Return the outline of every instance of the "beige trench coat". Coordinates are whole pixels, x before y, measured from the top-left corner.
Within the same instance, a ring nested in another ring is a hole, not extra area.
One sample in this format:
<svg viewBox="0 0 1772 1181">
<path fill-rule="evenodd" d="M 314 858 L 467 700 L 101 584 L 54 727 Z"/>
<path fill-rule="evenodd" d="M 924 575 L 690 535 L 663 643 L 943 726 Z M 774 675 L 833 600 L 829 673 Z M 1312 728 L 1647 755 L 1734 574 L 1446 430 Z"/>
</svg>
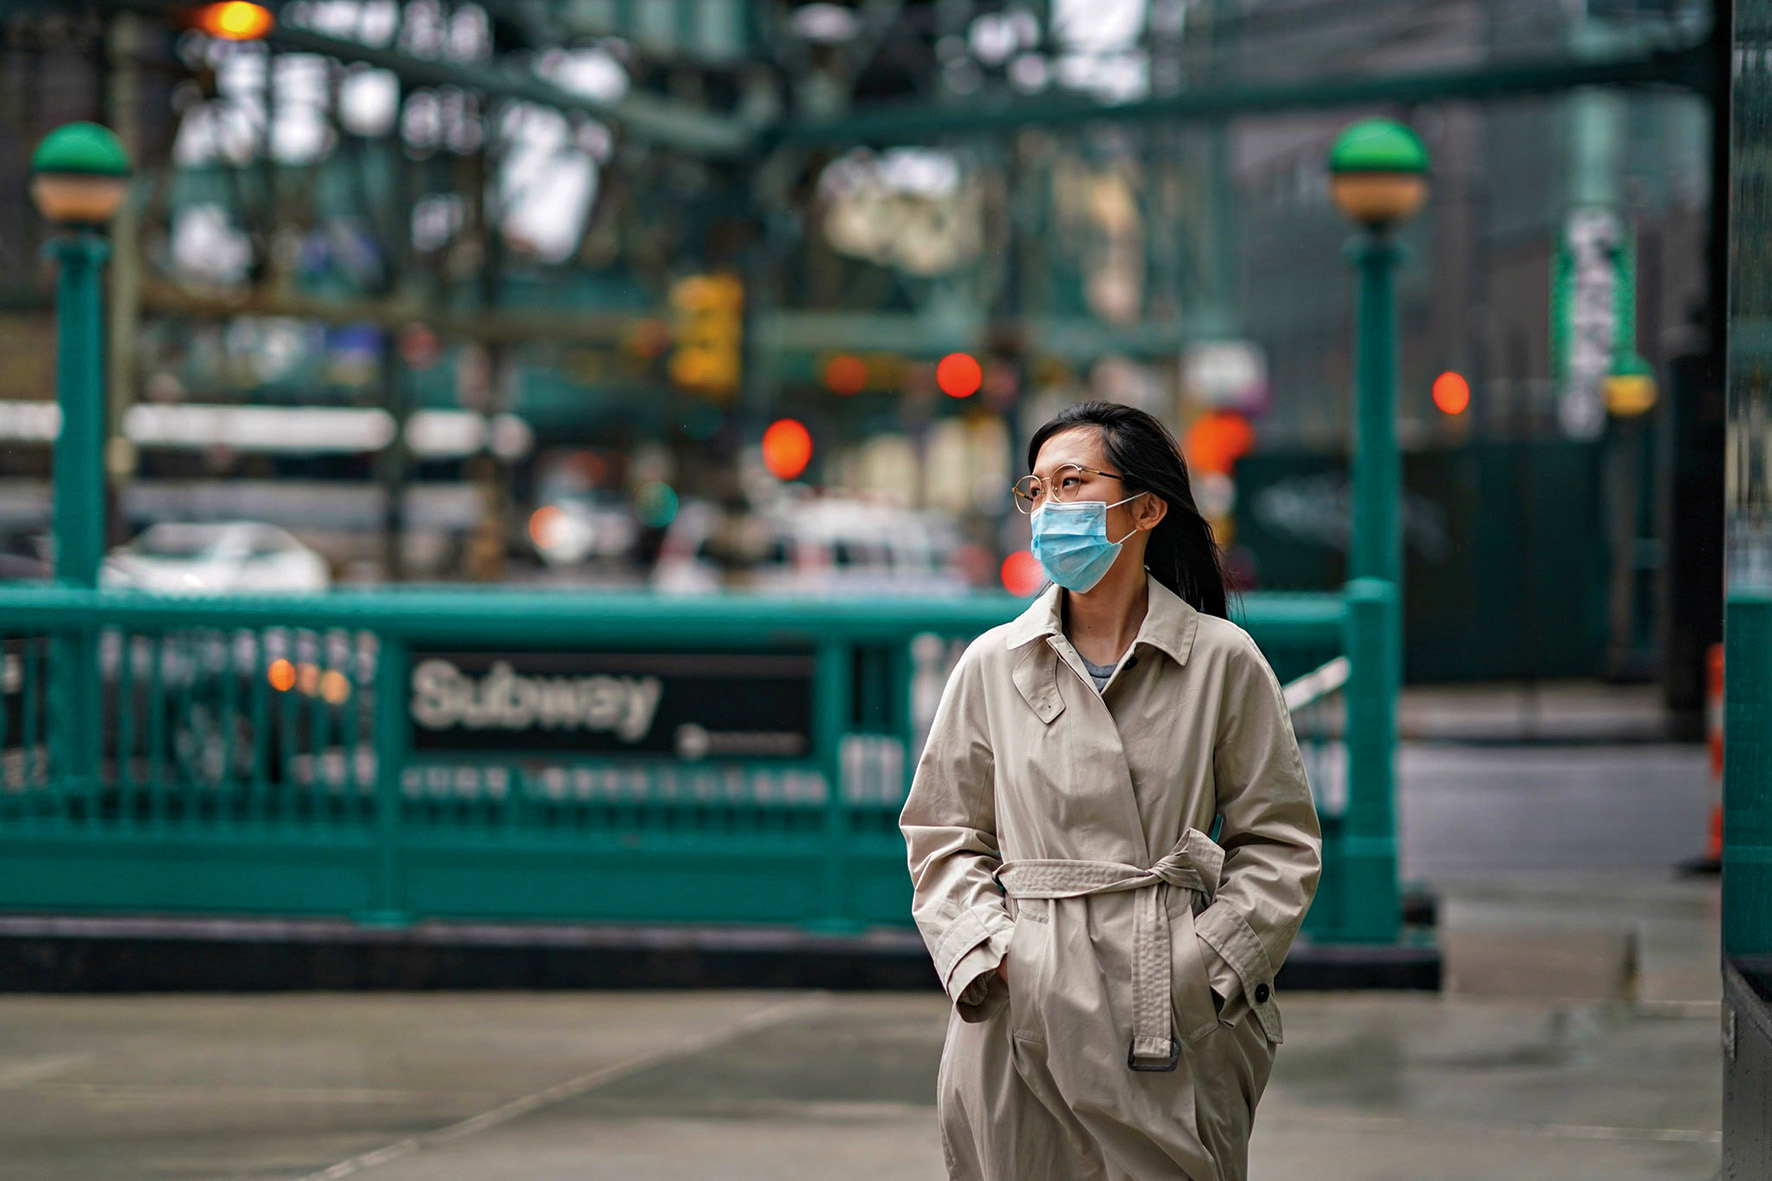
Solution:
<svg viewBox="0 0 1772 1181">
<path fill-rule="evenodd" d="M 1060 627 L 1061 590 L 1053 586 L 1020 617 L 970 644 L 946 685 L 901 818 L 914 888 L 914 914 L 953 1006 L 938 1081 L 940 1123 L 949 1174 L 970 1181 L 1073 1181 L 1162 1178 L 1225 1181 L 1244 1178 L 1252 1118 L 1283 1034 L 1272 982 L 1312 899 L 1320 869 L 1320 829 L 1279 684 L 1250 637 L 1233 623 L 1200 614 L 1152 578 L 1146 617 L 1132 647 L 1100 694 Z M 1216 814 L 1224 818 L 1218 844 L 1206 837 Z M 995 970 L 1007 959 L 1007 984 Z"/>
</svg>

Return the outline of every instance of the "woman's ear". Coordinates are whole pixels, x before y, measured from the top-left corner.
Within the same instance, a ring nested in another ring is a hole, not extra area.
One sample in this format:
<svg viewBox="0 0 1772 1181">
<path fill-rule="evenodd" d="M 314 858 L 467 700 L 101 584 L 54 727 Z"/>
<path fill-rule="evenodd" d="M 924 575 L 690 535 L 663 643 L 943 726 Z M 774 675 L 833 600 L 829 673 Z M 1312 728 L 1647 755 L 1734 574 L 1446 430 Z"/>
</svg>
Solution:
<svg viewBox="0 0 1772 1181">
<path fill-rule="evenodd" d="M 1134 523 L 1140 530 L 1153 530 L 1166 516 L 1168 509 L 1167 500 L 1153 492 L 1147 492 L 1135 507 Z"/>
</svg>

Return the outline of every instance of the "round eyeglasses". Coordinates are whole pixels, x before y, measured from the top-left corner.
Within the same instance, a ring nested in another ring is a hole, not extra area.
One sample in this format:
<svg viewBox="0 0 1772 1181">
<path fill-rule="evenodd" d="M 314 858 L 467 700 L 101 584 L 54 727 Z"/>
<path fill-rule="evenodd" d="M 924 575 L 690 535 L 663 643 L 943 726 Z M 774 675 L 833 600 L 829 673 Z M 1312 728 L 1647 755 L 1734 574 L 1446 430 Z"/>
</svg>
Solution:
<svg viewBox="0 0 1772 1181">
<path fill-rule="evenodd" d="M 1044 480 L 1034 475 L 1024 476 L 1012 486 L 1013 500 L 1020 512 L 1030 514 L 1042 504 L 1047 496 L 1060 503 L 1068 503 L 1077 500 L 1089 482 L 1088 476 L 1098 476 L 1123 481 L 1123 476 L 1076 464 L 1064 464 Z"/>
</svg>

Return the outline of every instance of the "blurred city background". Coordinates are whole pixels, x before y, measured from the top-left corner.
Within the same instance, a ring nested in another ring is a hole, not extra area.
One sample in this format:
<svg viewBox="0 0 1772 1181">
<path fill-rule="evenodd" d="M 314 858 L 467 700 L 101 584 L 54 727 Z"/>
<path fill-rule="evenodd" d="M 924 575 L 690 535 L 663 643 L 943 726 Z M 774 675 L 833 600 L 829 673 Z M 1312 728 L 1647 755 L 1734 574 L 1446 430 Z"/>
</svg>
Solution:
<svg viewBox="0 0 1772 1181">
<path fill-rule="evenodd" d="M 932 1102 L 943 1009 L 910 923 L 897 809 L 945 676 L 965 641 L 1013 615 L 1045 583 L 1009 494 L 1033 430 L 1070 403 L 1101 398 L 1145 408 L 1176 432 L 1250 629 L 1284 683 L 1326 828 L 1325 883 L 1287 976 L 1287 1037 L 1252 1151 L 1256 1177 L 1772 1176 L 1772 1029 L 1763 959 L 1772 952 L 1772 783 L 1763 709 L 1772 672 L 1765 312 L 1772 3 L 1659 0 L 300 0 L 269 4 L 0 0 L 0 993 L 0 1110 L 0 1177 L 936 1177 Z M 296 990 L 276 998 L 80 994 Z"/>
</svg>

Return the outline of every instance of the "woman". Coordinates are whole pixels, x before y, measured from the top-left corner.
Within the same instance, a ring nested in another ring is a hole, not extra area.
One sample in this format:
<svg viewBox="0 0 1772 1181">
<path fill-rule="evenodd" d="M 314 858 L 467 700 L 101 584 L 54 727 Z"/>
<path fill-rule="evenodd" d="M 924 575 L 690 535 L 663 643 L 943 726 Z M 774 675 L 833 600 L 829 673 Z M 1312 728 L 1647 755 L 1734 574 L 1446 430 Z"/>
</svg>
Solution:
<svg viewBox="0 0 1772 1181">
<path fill-rule="evenodd" d="M 1247 634 L 1226 619 L 1226 592 L 1210 527 L 1198 511 L 1174 438 L 1148 413 L 1094 401 L 1069 408 L 1034 434 L 1016 500 L 1032 517 L 1033 551 L 1054 584 L 1020 617 L 971 643 L 949 679 L 901 817 L 913 880 L 915 916 L 953 1005 L 938 1083 L 941 1132 L 950 1176 L 985 1181 L 1187 1178 L 1220 1181 L 1245 1177 L 1248 1135 L 1282 1030 L 1272 982 L 1312 899 L 1320 868 L 1320 831 L 1278 681 Z"/>
</svg>

